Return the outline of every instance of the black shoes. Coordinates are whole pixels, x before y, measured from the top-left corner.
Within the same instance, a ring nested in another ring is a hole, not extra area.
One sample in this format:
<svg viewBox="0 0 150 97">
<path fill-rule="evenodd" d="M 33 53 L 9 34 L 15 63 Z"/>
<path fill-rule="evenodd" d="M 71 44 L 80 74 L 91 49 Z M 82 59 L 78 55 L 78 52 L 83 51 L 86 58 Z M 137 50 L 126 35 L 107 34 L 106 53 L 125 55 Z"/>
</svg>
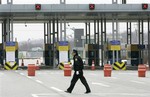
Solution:
<svg viewBox="0 0 150 97">
<path fill-rule="evenodd" d="M 91 91 L 86 91 L 85 94 L 91 93 Z"/>
<path fill-rule="evenodd" d="M 64 92 L 69 93 L 70 93 L 72 92 L 66 91 Z"/>
<path fill-rule="evenodd" d="M 85 94 L 91 93 L 91 91 L 86 91 Z M 66 91 L 64 92 L 69 93 L 70 93 L 72 92 Z"/>
</svg>

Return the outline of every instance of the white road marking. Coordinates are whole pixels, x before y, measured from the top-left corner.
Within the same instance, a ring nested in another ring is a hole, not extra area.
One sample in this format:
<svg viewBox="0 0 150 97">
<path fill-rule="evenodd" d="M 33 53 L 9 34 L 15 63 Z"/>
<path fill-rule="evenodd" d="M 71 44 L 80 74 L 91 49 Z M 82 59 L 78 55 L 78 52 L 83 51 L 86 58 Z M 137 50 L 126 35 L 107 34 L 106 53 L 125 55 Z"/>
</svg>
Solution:
<svg viewBox="0 0 150 97">
<path fill-rule="evenodd" d="M 144 84 L 146 83 L 138 81 L 132 80 L 130 81 L 136 83 L 140 84 Z"/>
<path fill-rule="evenodd" d="M 48 94 L 44 93 L 46 94 L 43 93 L 41 94 L 32 94 L 31 93 L 32 97 L 39 97 L 43 96 L 41 97 L 50 96 L 54 96 L 59 94 L 49 93 L 50 94 L 46 93 Z"/>
<path fill-rule="evenodd" d="M 110 77 L 113 79 L 119 79 L 116 77 Z"/>
<path fill-rule="evenodd" d="M 32 79 L 32 77 L 28 76 L 26 76 L 27 78 Z"/>
<path fill-rule="evenodd" d="M 118 97 L 119 95 L 122 96 L 131 96 L 142 97 L 146 97 L 150 96 L 150 93 L 121 93 L 123 92 L 117 93 L 107 93 L 109 92 L 105 93 L 104 92 L 102 93 L 90 93 L 93 94 L 101 96 L 105 96 L 116 97 L 117 96 Z"/>
<path fill-rule="evenodd" d="M 61 92 L 64 91 L 55 87 L 51 87 L 51 89 Z"/>
<path fill-rule="evenodd" d="M 26 75 L 24 73 L 20 73 L 20 75 Z"/>
<path fill-rule="evenodd" d="M 41 84 L 43 84 L 43 82 L 39 80 L 37 80 L 35 81 Z"/>
<path fill-rule="evenodd" d="M 2 75 L 5 73 L 0 73 Z"/>
<path fill-rule="evenodd" d="M 0 73 L 0 75 L 4 75 L 4 73 Z"/>
<path fill-rule="evenodd" d="M 97 76 L 97 74 L 91 73 L 90 74 L 90 75 L 95 76 Z"/>
<path fill-rule="evenodd" d="M 110 87 L 111 86 L 101 83 L 96 83 L 92 82 L 93 85 L 98 85 L 106 87 Z"/>
</svg>

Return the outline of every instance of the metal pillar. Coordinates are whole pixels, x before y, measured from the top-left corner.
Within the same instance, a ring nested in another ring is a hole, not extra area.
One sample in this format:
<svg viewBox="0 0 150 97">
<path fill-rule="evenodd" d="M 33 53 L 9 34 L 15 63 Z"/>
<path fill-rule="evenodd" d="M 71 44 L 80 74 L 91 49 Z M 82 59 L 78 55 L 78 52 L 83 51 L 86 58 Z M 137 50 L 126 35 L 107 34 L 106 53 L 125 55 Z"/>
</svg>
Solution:
<svg viewBox="0 0 150 97">
<path fill-rule="evenodd" d="M 101 58 L 102 66 L 104 66 L 103 62 L 104 64 L 104 55 L 105 57 L 104 53 L 105 55 L 104 47 L 104 43 L 108 42 L 107 41 L 106 36 L 106 18 L 101 18 L 101 47 L 102 45 L 101 54 Z"/>
<path fill-rule="evenodd" d="M 60 4 L 66 4 L 66 0 L 60 0 Z"/>
<path fill-rule="evenodd" d="M 46 23 L 44 23 L 44 43 L 54 44 L 55 42 L 59 41 L 58 35 L 59 27 L 58 19 L 53 19 L 51 20 L 50 20 Z"/>
<path fill-rule="evenodd" d="M 65 16 L 61 16 L 60 19 L 60 41 L 66 41 L 66 20 Z M 63 40 L 63 38 L 64 38 L 64 39 Z"/>
<path fill-rule="evenodd" d="M 131 31 L 132 33 L 131 27 L 132 29 L 131 24 L 131 22 L 127 22 L 127 44 L 132 44 L 132 38 Z"/>
<path fill-rule="evenodd" d="M 126 4 L 127 3 L 126 0 L 122 0 L 122 4 Z"/>
<path fill-rule="evenodd" d="M 119 38 L 118 34 L 119 36 L 118 31 L 118 17 L 115 13 L 113 16 L 112 25 L 112 30 L 113 36 L 113 40 L 118 40 Z M 115 61 L 115 51 L 113 51 L 113 62 L 112 63 L 116 62 Z M 116 53 L 116 61 L 119 61 L 118 54 L 118 50 Z"/>
<path fill-rule="evenodd" d="M 2 27 L 2 42 L 11 41 L 13 41 L 13 18 L 9 19 L 11 18 L 6 18 L 8 19 L 3 20 Z"/>
<path fill-rule="evenodd" d="M 148 19 L 148 62 L 150 68 L 150 19 Z"/>
<path fill-rule="evenodd" d="M 139 39 L 139 45 L 144 45 L 144 31 L 143 26 L 144 28 L 144 24 L 143 20 L 139 20 L 138 22 L 138 26 L 139 30 L 138 29 L 139 33 L 138 32 L 139 36 L 138 34 Z M 143 64 L 143 62 L 141 62 L 141 58 L 145 57 L 144 56 L 144 54 L 143 50 L 140 50 L 139 53 L 139 64 Z"/>
<path fill-rule="evenodd" d="M 13 0 L 7 0 L 7 4 L 13 4 Z"/>
<path fill-rule="evenodd" d="M 112 0 L 112 4 L 118 4 L 118 0 Z"/>
<path fill-rule="evenodd" d="M 99 54 L 100 56 L 99 51 L 100 53 L 99 49 L 99 39 L 100 41 L 99 36 L 100 31 L 99 28 L 99 20 L 94 20 L 94 45 L 95 43 L 98 47 L 97 49 L 99 50 L 96 50 L 96 53 L 98 53 L 98 57 L 95 53 L 95 58 L 97 58 L 93 61 L 97 64 L 99 64 L 100 61 Z M 97 60 L 98 60 L 98 61 L 97 62 Z"/>
<path fill-rule="evenodd" d="M 91 42 L 90 36 L 91 32 L 90 29 L 91 31 L 90 26 L 91 26 L 90 22 L 86 22 L 85 24 L 86 36 L 86 44 L 90 44 Z"/>
<path fill-rule="evenodd" d="M 59 27 L 58 21 L 58 17 L 56 20 L 55 17 L 52 21 L 52 34 L 51 32 L 52 39 L 52 43 L 51 41 L 52 45 L 52 49 L 53 53 L 52 51 L 53 57 L 53 68 L 57 67 L 56 66 L 56 42 L 60 41 L 59 40 L 58 34 L 59 30 L 59 29 L 58 25 Z"/>
<path fill-rule="evenodd" d="M 59 35 L 58 37 L 59 28 L 58 17 L 56 20 L 55 18 L 50 20 L 46 23 L 44 23 L 44 43 L 49 45 L 48 48 L 48 54 L 49 58 L 48 56 L 49 62 L 49 64 L 54 66 L 52 67 L 55 68 L 56 66 L 55 62 L 56 64 L 56 55 L 55 57 L 56 51 L 56 47 L 55 43 L 59 41 L 59 37 L 58 39 Z"/>
</svg>

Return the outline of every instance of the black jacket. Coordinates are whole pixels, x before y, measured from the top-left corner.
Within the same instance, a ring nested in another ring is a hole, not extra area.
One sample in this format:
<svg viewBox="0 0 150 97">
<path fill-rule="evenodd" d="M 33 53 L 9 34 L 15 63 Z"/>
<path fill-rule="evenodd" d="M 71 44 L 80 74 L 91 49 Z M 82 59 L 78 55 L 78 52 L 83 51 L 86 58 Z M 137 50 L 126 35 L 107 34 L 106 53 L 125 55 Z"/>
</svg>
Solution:
<svg viewBox="0 0 150 97">
<path fill-rule="evenodd" d="M 84 66 L 83 67 L 83 62 L 80 56 L 76 55 L 75 55 L 73 59 L 74 60 L 73 69 L 76 71 L 82 71 Z"/>
</svg>

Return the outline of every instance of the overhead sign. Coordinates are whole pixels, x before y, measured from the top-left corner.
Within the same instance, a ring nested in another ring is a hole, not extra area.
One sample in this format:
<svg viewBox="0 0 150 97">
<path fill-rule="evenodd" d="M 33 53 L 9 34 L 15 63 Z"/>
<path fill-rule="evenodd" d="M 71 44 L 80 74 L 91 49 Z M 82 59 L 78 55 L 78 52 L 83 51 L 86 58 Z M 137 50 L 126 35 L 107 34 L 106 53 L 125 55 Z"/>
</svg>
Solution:
<svg viewBox="0 0 150 97">
<path fill-rule="evenodd" d="M 89 4 L 89 8 L 90 10 L 94 10 L 95 8 L 95 4 Z"/>
<path fill-rule="evenodd" d="M 37 10 L 41 10 L 41 4 L 35 4 L 35 9 Z"/>
<path fill-rule="evenodd" d="M 118 40 L 113 40 L 109 42 L 111 43 L 109 44 L 114 45 L 120 45 L 120 41 Z"/>
<path fill-rule="evenodd" d="M 59 46 L 68 46 L 69 42 L 68 44 L 68 41 L 60 41 L 58 42 Z"/>
<path fill-rule="evenodd" d="M 9 46 L 15 46 L 16 44 L 16 42 L 6 42 L 6 44 L 4 45 Z"/>
<path fill-rule="evenodd" d="M 148 9 L 148 4 L 142 4 L 142 9 Z"/>
</svg>

